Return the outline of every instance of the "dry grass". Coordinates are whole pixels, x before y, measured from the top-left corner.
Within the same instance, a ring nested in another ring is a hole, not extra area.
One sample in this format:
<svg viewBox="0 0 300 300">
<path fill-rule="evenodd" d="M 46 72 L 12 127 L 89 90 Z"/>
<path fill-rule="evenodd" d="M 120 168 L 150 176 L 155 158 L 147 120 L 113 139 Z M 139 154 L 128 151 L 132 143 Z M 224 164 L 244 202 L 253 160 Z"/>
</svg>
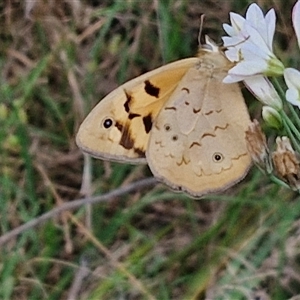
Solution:
<svg viewBox="0 0 300 300">
<path fill-rule="evenodd" d="M 262 299 L 300 299 L 299 259 L 299 197 L 289 190 L 281 189 L 253 168 L 246 180 L 225 194 L 207 197 L 199 201 L 171 192 L 165 186 L 151 183 L 142 189 L 137 186 L 129 194 L 121 190 L 118 196 L 114 194 L 101 203 L 62 212 L 8 239 L 0 250 L 0 299 Z M 69 202 L 81 198 L 83 158 L 74 141 L 76 130 L 86 114 L 104 95 L 121 83 L 166 62 L 196 54 L 200 13 L 206 13 L 205 32 L 219 42 L 222 35 L 221 24 L 228 21 L 228 12 L 233 10 L 244 14 L 248 1 L 175 0 L 165 1 L 116 1 L 34 0 L 20 1 L 14 0 L 1 3 L 0 54 L 1 77 L 0 99 L 0 147 L 1 151 L 0 172 L 0 200 L 1 235 L 10 234 L 11 230 Z M 84 196 L 104 194 L 151 175 L 145 166 L 131 166 L 93 160 L 92 185 L 85 176 Z M 287 62 L 299 62 L 299 54 L 290 24 L 290 9 L 295 1 L 257 1 L 267 9 L 274 6 L 279 16 L 276 50 Z M 260 114 L 260 107 L 249 98 L 252 115 L 257 118 Z"/>
</svg>

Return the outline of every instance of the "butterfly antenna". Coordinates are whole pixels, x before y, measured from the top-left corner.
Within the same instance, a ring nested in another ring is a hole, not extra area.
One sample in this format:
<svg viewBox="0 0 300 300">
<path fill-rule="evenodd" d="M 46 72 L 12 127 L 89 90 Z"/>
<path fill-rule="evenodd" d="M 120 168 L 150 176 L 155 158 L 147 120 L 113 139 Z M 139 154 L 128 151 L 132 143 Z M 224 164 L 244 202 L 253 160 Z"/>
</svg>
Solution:
<svg viewBox="0 0 300 300">
<path fill-rule="evenodd" d="M 201 39 L 202 35 L 203 27 L 204 22 L 205 14 L 202 14 L 200 17 L 200 24 L 199 28 L 198 41 L 199 48 L 203 47 L 202 46 Z"/>
</svg>

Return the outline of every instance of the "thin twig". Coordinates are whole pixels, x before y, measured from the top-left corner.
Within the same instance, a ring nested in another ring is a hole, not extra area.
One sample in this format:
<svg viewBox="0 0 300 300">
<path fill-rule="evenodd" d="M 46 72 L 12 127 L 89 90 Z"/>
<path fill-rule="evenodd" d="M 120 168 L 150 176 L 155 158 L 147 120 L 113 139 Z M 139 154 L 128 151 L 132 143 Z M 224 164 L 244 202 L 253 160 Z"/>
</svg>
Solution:
<svg viewBox="0 0 300 300">
<path fill-rule="evenodd" d="M 68 294 L 68 300 L 80 299 L 79 298 L 80 289 L 81 289 L 84 282 L 84 280 L 89 274 L 89 270 L 87 266 L 87 262 L 83 257 L 80 262 L 80 266 L 78 270 L 75 275 L 75 277 Z"/>
<path fill-rule="evenodd" d="M 146 298 L 145 299 L 153 300 L 157 299 L 152 296 L 148 290 L 139 279 L 136 278 L 127 268 L 124 264 L 120 262 L 113 256 L 109 250 L 105 245 L 101 243 L 101 241 L 96 238 L 95 237 L 88 228 L 87 228 L 73 216 L 71 216 L 71 219 L 74 224 L 79 228 L 80 228 L 80 232 L 84 233 L 85 236 L 89 238 L 89 240 L 93 242 L 93 243 L 108 259 L 110 263 L 113 267 L 117 269 L 121 272 L 128 278 L 131 283 L 131 285 L 137 289 L 137 290 L 141 291 Z"/>
<path fill-rule="evenodd" d="M 86 154 L 84 154 L 84 163 L 83 170 L 82 183 L 80 191 L 82 195 L 86 198 L 90 198 L 92 195 L 92 167 L 91 156 Z M 91 229 L 92 225 L 92 205 L 90 204 L 86 204 L 86 218 L 85 222 L 87 227 Z"/>
<path fill-rule="evenodd" d="M 21 233 L 40 224 L 41 224 L 65 211 L 74 209 L 79 207 L 83 205 L 96 203 L 108 201 L 113 198 L 141 189 L 155 185 L 158 181 L 152 177 L 138 181 L 126 186 L 120 188 L 106 194 L 89 198 L 82 198 L 69 202 L 65 203 L 60 206 L 55 208 L 48 212 L 4 234 L 0 238 L 0 246 L 4 245 L 4 244 Z"/>
</svg>

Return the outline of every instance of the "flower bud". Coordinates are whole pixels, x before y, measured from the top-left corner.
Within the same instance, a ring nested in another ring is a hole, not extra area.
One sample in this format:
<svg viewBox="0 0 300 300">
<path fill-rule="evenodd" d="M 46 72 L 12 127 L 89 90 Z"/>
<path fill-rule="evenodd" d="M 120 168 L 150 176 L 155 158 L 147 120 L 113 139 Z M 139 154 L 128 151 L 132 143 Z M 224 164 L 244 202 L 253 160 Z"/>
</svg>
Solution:
<svg viewBox="0 0 300 300">
<path fill-rule="evenodd" d="M 277 129 L 281 129 L 283 124 L 282 121 L 282 119 L 278 111 L 273 108 L 269 106 L 263 106 L 262 111 L 262 116 L 264 120 L 269 126 Z"/>
</svg>

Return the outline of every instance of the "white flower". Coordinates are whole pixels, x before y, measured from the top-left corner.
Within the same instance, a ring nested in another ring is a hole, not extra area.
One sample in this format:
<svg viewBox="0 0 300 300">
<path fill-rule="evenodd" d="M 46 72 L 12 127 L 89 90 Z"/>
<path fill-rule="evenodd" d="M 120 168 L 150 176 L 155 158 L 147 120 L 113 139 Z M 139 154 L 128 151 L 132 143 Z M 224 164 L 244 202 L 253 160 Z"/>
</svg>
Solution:
<svg viewBox="0 0 300 300">
<path fill-rule="evenodd" d="M 300 49 L 300 1 L 297 1 L 293 8 L 292 13 L 292 19 L 293 27 L 295 31 L 299 47 Z"/>
<path fill-rule="evenodd" d="M 224 46 L 229 49 L 224 53 L 230 61 L 238 62 L 236 66 L 229 70 L 228 75 L 224 80 L 225 83 L 237 82 L 256 75 L 264 75 L 269 76 L 282 74 L 284 67 L 281 61 L 277 58 L 273 52 L 273 38 L 275 30 L 275 26 L 276 18 L 274 9 L 272 9 L 264 16 L 262 11 L 256 3 L 249 5 L 246 15 L 246 19 L 235 13 L 230 13 L 231 26 L 227 24 L 223 25 L 224 29 L 229 36 L 227 37 L 223 37 Z"/>
<path fill-rule="evenodd" d="M 286 84 L 288 88 L 286 92 L 286 100 L 300 109 L 300 72 L 297 70 L 293 68 L 286 68 L 284 71 L 284 77 Z M 300 1 L 297 1 L 293 8 L 292 13 L 292 19 L 293 27 L 297 38 L 299 49 L 300 47 Z"/>
<path fill-rule="evenodd" d="M 256 75 L 258 76 L 253 76 L 246 79 L 244 79 L 244 83 L 249 91 L 261 102 L 265 105 L 273 108 L 278 111 L 282 109 L 282 103 L 281 99 L 276 90 L 272 84 L 268 79 L 267 77 L 260 75 Z"/>
<path fill-rule="evenodd" d="M 250 35 L 245 30 L 244 32 L 244 27 L 247 23 L 258 31 L 269 48 L 272 52 L 273 35 L 274 37 L 276 17 L 274 9 L 272 9 L 267 13 L 265 18 L 262 11 L 256 3 L 252 3 L 249 7 L 246 13 L 246 19 L 239 15 L 235 13 L 230 12 L 230 19 L 232 26 L 227 24 L 223 24 L 223 28 L 230 37 L 239 36 L 244 37 L 242 38 L 246 38 Z"/>
<path fill-rule="evenodd" d="M 286 99 L 292 104 L 299 107 L 300 109 L 300 72 L 297 70 L 293 68 L 286 68 L 284 71 L 284 78 L 286 83 L 288 87 L 288 89 L 286 92 Z"/>
</svg>

